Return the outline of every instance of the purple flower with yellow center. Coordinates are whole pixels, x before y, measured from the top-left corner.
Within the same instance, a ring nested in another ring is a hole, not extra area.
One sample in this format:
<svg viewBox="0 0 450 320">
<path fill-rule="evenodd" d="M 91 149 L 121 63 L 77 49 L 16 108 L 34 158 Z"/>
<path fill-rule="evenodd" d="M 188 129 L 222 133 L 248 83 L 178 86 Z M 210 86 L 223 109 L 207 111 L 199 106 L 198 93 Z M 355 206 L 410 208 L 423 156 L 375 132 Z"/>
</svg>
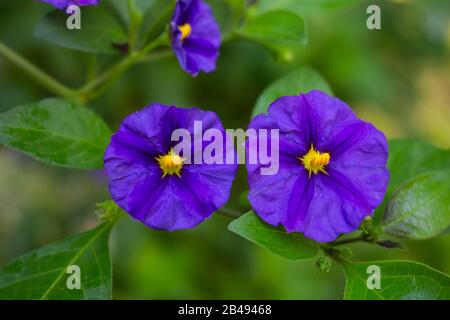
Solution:
<svg viewBox="0 0 450 320">
<path fill-rule="evenodd" d="M 172 47 L 182 68 L 194 77 L 201 71 L 208 73 L 216 70 L 216 61 L 219 55 L 219 51 L 221 40 L 221 36 L 220 29 L 213 15 L 211 8 L 203 0 L 178 0 L 175 9 L 170 25 L 170 34 Z"/>
<path fill-rule="evenodd" d="M 219 130 L 226 140 L 225 132 L 219 118 L 215 113 L 193 108 L 187 109 L 157 104 L 152 104 L 142 110 L 132 114 L 125 119 L 117 132 L 113 135 L 105 154 L 104 162 L 109 181 L 109 190 L 114 201 L 135 219 L 152 228 L 171 231 L 179 229 L 192 228 L 203 221 L 227 202 L 238 165 L 225 164 L 226 152 L 224 152 L 222 164 L 196 164 L 175 151 L 179 141 L 172 142 L 172 132 L 177 129 L 184 129 L 192 136 L 190 160 L 200 151 L 193 148 L 200 143 L 205 149 L 211 142 L 205 142 L 194 131 L 194 121 L 201 121 L 203 131 L 212 128 Z"/>
<path fill-rule="evenodd" d="M 274 226 L 283 225 L 288 232 L 302 232 L 307 237 L 320 242 L 327 242 L 335 240 L 339 234 L 348 233 L 358 228 L 362 220 L 368 215 L 372 215 L 374 210 L 383 201 L 389 178 L 389 174 L 386 165 L 388 154 L 387 142 L 385 136 L 371 124 L 358 119 L 347 104 L 320 91 L 314 90 L 306 94 L 282 97 L 272 103 L 267 113 L 254 117 L 249 128 L 260 129 L 279 129 L 279 172 L 274 175 L 260 175 L 261 164 L 247 164 L 249 175 L 248 180 L 250 187 L 249 200 L 256 213 L 266 222 Z M 271 145 L 270 136 L 267 144 Z"/>
<path fill-rule="evenodd" d="M 83 6 L 98 5 L 98 4 L 100 0 L 39 0 L 42 2 L 48 3 L 59 9 L 63 10 L 70 6 L 71 5 Z"/>
</svg>

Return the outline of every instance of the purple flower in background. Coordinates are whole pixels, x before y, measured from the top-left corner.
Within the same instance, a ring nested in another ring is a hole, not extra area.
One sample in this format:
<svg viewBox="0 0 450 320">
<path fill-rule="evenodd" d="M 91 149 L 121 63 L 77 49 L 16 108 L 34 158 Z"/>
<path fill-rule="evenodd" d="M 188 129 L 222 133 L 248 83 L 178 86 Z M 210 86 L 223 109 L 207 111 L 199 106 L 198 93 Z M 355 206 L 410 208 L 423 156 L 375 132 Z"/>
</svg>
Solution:
<svg viewBox="0 0 450 320">
<path fill-rule="evenodd" d="M 100 0 L 39 0 L 42 2 L 48 3 L 59 9 L 63 10 L 67 8 L 68 6 L 73 5 L 81 6 L 98 5 L 98 4 Z"/>
<path fill-rule="evenodd" d="M 221 40 L 220 29 L 209 6 L 201 0 L 178 0 L 175 9 L 170 25 L 170 31 L 172 47 L 182 68 L 194 77 L 201 71 L 208 73 L 216 70 L 216 61 L 219 55 L 219 51 Z"/>
<path fill-rule="evenodd" d="M 142 110 L 128 116 L 113 136 L 105 154 L 105 167 L 109 181 L 109 189 L 114 201 L 134 218 L 152 228 L 172 231 L 179 229 L 191 228 L 199 224 L 227 202 L 232 184 L 237 170 L 237 165 L 217 164 L 188 164 L 182 154 L 177 154 L 173 148 L 179 143 L 171 141 L 172 132 L 176 129 L 185 129 L 194 137 L 194 121 L 201 121 L 204 130 L 212 128 L 218 129 L 225 136 L 225 132 L 217 115 L 212 112 L 203 111 L 197 108 L 185 109 L 157 104 L 152 104 Z M 201 142 L 204 148 L 212 142 Z M 193 158 L 196 151 L 192 148 L 191 153 Z M 192 139 L 198 141 L 200 136 Z M 197 142 L 192 141 L 192 146 Z"/>
<path fill-rule="evenodd" d="M 288 232 L 302 232 L 308 237 L 320 242 L 327 242 L 335 240 L 339 234 L 356 230 L 365 216 L 373 214 L 374 209 L 382 202 L 388 183 L 389 175 L 386 165 L 388 154 L 388 148 L 385 136 L 371 124 L 358 119 L 347 104 L 320 91 L 314 90 L 304 95 L 282 97 L 273 102 L 266 114 L 259 115 L 252 120 L 250 129 L 279 129 L 279 172 L 275 175 L 260 175 L 261 164 L 247 165 L 249 175 L 248 179 L 250 187 L 249 200 L 256 213 L 269 224 L 284 226 Z"/>
</svg>

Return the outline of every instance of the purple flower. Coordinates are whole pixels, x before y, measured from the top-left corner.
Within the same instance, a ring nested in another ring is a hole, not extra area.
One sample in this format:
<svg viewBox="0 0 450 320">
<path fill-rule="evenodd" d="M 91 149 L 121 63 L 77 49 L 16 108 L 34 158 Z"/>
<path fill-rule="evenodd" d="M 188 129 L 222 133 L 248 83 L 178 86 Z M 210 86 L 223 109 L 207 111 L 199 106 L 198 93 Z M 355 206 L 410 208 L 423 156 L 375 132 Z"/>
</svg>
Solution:
<svg viewBox="0 0 450 320">
<path fill-rule="evenodd" d="M 73 5 L 81 6 L 98 5 L 98 4 L 100 0 L 39 0 L 42 2 L 48 3 L 59 9 L 63 10 L 67 8 L 68 6 Z"/>
<path fill-rule="evenodd" d="M 216 61 L 219 55 L 219 51 L 221 40 L 220 29 L 209 6 L 201 0 L 178 0 L 175 9 L 170 25 L 170 31 L 172 47 L 182 68 L 192 76 L 196 76 L 201 71 L 208 73 L 216 70 Z"/>
<path fill-rule="evenodd" d="M 204 130 L 212 128 L 218 129 L 226 140 L 223 127 L 217 115 L 212 112 L 203 111 L 197 108 L 185 109 L 157 104 L 153 104 L 131 115 L 124 120 L 119 129 L 113 136 L 105 154 L 105 167 L 109 181 L 109 189 L 114 201 L 134 218 L 152 228 L 172 231 L 179 229 L 191 228 L 199 224 L 227 202 L 233 180 L 237 170 L 237 165 L 217 164 L 188 164 L 182 154 L 177 154 L 174 149 L 178 142 L 171 142 L 172 132 L 176 129 L 185 129 L 194 137 L 194 121 L 201 121 Z M 197 135 L 191 145 L 201 141 L 203 149 L 212 142 L 204 142 Z M 191 151 L 191 158 L 196 156 L 194 146 Z"/>
<path fill-rule="evenodd" d="M 256 213 L 269 224 L 284 226 L 288 232 L 302 232 L 308 237 L 320 242 L 327 242 L 335 240 L 339 234 L 356 230 L 365 216 L 373 214 L 374 209 L 382 202 L 388 183 L 389 175 L 386 165 L 388 150 L 385 136 L 371 124 L 358 119 L 347 104 L 320 91 L 314 90 L 304 95 L 282 97 L 272 103 L 267 113 L 254 117 L 249 128 L 260 129 L 279 129 L 279 172 L 275 175 L 260 175 L 261 164 L 247 165 L 249 175 L 248 180 L 250 187 L 249 200 Z"/>
</svg>

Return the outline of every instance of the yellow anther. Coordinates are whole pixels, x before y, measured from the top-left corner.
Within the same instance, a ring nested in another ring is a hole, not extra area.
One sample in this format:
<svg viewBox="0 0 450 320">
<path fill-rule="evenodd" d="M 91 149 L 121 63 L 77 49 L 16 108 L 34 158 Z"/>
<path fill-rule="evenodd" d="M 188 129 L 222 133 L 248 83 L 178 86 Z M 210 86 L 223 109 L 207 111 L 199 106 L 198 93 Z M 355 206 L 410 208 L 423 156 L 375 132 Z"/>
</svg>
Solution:
<svg viewBox="0 0 450 320">
<path fill-rule="evenodd" d="M 167 175 L 172 175 L 174 174 L 181 178 L 181 170 L 185 159 L 181 158 L 178 154 L 174 152 L 172 148 L 171 148 L 169 152 L 165 155 L 161 155 L 155 158 L 157 161 L 163 173 L 162 179 L 163 178 Z"/>
<path fill-rule="evenodd" d="M 309 177 L 311 177 L 312 173 L 316 174 L 320 172 L 327 174 L 326 169 L 325 171 L 325 166 L 329 164 L 330 160 L 330 153 L 322 153 L 316 150 L 312 144 L 311 147 L 307 153 L 302 157 L 298 158 L 303 164 L 305 168 L 309 173 Z"/>
<path fill-rule="evenodd" d="M 181 41 L 185 40 L 188 36 L 189 37 L 192 31 L 191 25 L 188 23 L 186 23 L 182 25 L 178 27 L 178 28 L 181 33 Z"/>
</svg>

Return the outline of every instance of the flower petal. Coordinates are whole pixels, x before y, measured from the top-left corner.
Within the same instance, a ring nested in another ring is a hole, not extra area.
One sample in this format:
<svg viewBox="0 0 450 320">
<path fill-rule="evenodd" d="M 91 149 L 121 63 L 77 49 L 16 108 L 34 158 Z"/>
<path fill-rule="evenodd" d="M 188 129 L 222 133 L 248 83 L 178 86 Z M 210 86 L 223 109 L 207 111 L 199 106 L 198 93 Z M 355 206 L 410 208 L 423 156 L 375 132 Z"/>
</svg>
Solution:
<svg viewBox="0 0 450 320">
<path fill-rule="evenodd" d="M 212 44 L 211 41 L 199 38 L 196 39 L 192 38 L 190 39 L 185 39 L 184 50 L 186 58 L 186 62 L 183 68 L 193 75 L 197 75 L 201 71 L 208 73 L 214 71 L 216 68 L 216 62 L 219 55 L 218 47 Z"/>
<path fill-rule="evenodd" d="M 186 186 L 178 177 L 172 176 L 166 180 L 159 197 L 152 197 L 151 201 L 147 201 L 146 206 L 142 208 L 145 213 L 143 221 L 149 227 L 156 229 L 171 231 L 182 229 L 192 228 L 199 224 L 206 218 L 210 216 L 215 210 L 207 203 L 197 198 L 188 185 Z"/>
<path fill-rule="evenodd" d="M 343 130 L 332 140 L 335 147 L 331 153 L 331 159 L 328 170 L 330 175 L 335 177 L 342 176 L 348 181 L 347 184 L 353 186 L 359 193 L 358 197 L 367 203 L 369 211 L 366 214 L 371 214 L 376 207 L 380 205 L 383 200 L 387 187 L 389 179 L 389 173 L 386 167 L 388 155 L 388 148 L 386 139 L 383 133 L 376 129 L 373 125 L 362 121 L 357 125 L 353 125 Z"/>
<path fill-rule="evenodd" d="M 319 175 L 314 177 L 315 184 L 314 194 L 309 204 L 308 210 L 302 228 L 299 228 L 306 236 L 320 242 L 327 242 L 335 240 L 341 233 L 347 233 L 357 229 L 360 223 L 369 212 L 365 203 L 355 198 L 357 194 L 353 186 L 343 184 L 333 176 Z"/>
<path fill-rule="evenodd" d="M 291 192 L 302 179 L 306 182 L 307 178 L 305 174 L 305 170 L 299 166 L 297 169 L 280 165 L 279 172 L 275 175 L 260 175 L 255 170 L 254 174 L 249 174 L 248 182 L 250 186 L 250 190 L 248 198 L 252 207 L 261 218 L 268 223 L 275 226 L 282 224 L 286 226 L 286 221 L 288 221 L 289 206 L 293 204 L 290 201 Z"/>
<path fill-rule="evenodd" d="M 312 144 L 314 144 L 315 148 L 322 152 L 327 152 L 330 144 L 333 144 L 330 140 L 334 133 L 342 130 L 340 129 L 347 127 L 352 124 L 359 121 L 349 106 L 339 99 L 330 96 L 325 93 L 318 90 L 313 90 L 308 93 L 301 95 L 302 101 L 302 107 L 304 118 L 308 118 L 310 128 L 309 139 Z"/>
<path fill-rule="evenodd" d="M 55 8 L 63 10 L 67 8 L 68 6 L 72 5 L 85 6 L 94 5 L 98 5 L 99 1 L 100 0 L 40 0 L 40 2 L 48 3 L 54 6 Z"/>
</svg>

